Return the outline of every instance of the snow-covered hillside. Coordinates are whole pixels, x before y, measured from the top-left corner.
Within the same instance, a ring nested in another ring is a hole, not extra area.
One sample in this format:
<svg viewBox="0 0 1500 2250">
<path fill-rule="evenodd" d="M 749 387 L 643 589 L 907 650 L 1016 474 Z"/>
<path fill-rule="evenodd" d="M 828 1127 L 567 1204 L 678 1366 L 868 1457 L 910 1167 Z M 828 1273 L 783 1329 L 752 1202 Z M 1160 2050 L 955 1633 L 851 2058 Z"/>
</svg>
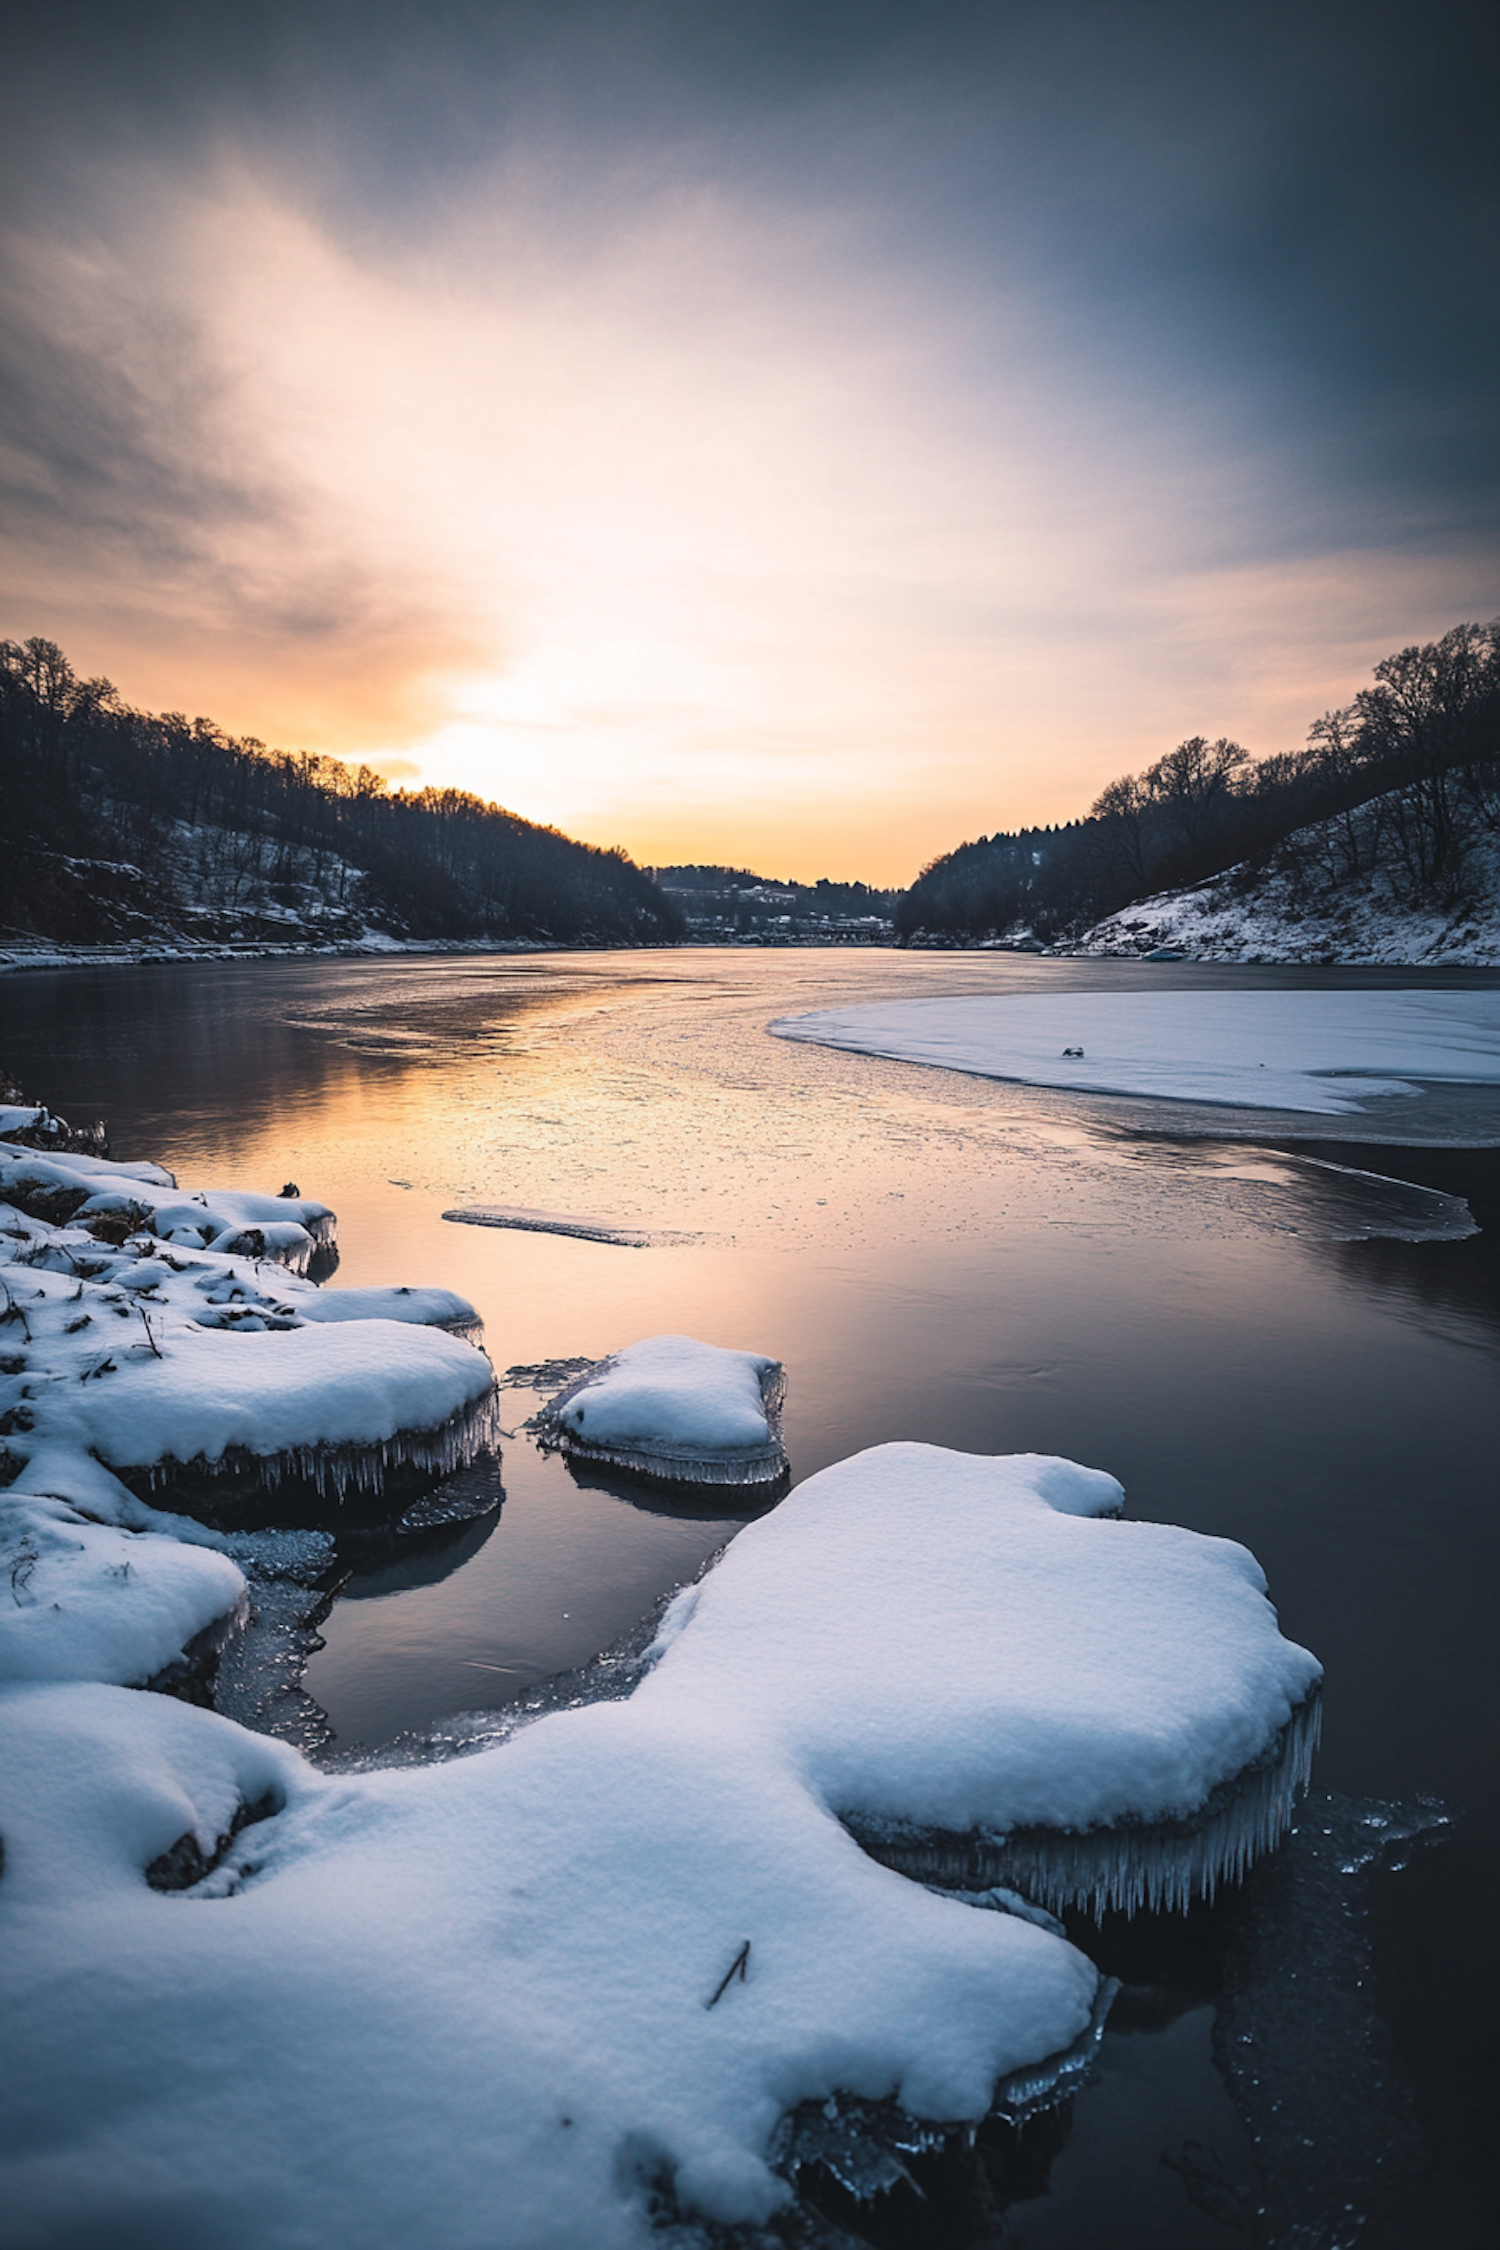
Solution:
<svg viewBox="0 0 1500 2250">
<path fill-rule="evenodd" d="M 32 856 L 33 888 L 45 891 L 45 931 L 0 924 L 0 971 L 57 966 L 312 952 L 531 951 L 548 942 L 534 937 L 413 938 L 372 890 L 367 874 L 335 855 L 209 824 L 175 821 L 156 874 L 129 862 L 36 851 Z"/>
<path fill-rule="evenodd" d="M 1285 841 L 1264 871 L 1241 865 L 1196 886 L 1147 897 L 1105 918 L 1060 951 L 1100 957 L 1133 957 L 1175 947 L 1196 960 L 1236 962 L 1460 966 L 1500 966 L 1500 836 L 1477 837 L 1470 842 L 1463 899 L 1450 907 L 1411 905 L 1399 869 L 1390 862 L 1352 874 L 1344 872 L 1346 836 L 1349 818 L 1301 829 Z M 1359 811 L 1373 817 L 1383 800 Z"/>
</svg>

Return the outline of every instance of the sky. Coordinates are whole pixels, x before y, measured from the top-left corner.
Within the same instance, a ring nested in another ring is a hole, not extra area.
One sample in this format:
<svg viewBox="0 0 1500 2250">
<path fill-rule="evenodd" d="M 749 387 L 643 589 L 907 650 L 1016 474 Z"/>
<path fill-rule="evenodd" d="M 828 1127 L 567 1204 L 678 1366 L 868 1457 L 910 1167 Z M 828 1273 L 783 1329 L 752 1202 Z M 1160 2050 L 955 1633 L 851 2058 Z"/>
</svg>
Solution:
<svg viewBox="0 0 1500 2250">
<path fill-rule="evenodd" d="M 1497 18 L 1484 6 L 1329 0 L 606 0 L 244 0 L 54 0 L 8 35 L 3 134 L 0 635 L 43 634 L 138 706 L 208 715 L 233 734 L 374 764 L 398 786 L 457 785 L 652 865 L 690 859 L 896 884 L 966 837 L 1079 815 L 1106 782 L 1198 732 L 1285 751 L 1389 651 L 1500 610 Z"/>
</svg>

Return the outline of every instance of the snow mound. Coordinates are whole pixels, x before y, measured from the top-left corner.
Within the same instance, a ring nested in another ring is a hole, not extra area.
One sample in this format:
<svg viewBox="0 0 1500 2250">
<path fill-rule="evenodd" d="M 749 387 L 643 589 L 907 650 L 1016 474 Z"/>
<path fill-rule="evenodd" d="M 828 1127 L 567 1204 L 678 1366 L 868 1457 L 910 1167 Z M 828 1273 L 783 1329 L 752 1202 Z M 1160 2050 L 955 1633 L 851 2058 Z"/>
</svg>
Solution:
<svg viewBox="0 0 1500 2250">
<path fill-rule="evenodd" d="M 942 1899 L 874 1864 L 820 1808 L 784 1763 L 710 1729 L 614 1703 L 541 1721 L 505 1748 L 445 1767 L 328 1780 L 283 1748 L 199 1710 L 103 1687 L 13 1691 L 0 1751 L 7 1862 L 0 1900 L 8 1943 L 0 1956 L 10 2060 L 26 2113 L 0 2174 L 12 2240 L 36 2244 L 149 2226 L 156 2239 L 230 2239 L 247 2246 L 356 2239 L 369 2250 L 481 2241 L 491 2250 L 617 2250 L 649 2242 L 646 2190 L 664 2187 L 685 2209 L 722 2222 L 765 2221 L 789 2193 L 768 2162 L 781 2113 L 844 2088 L 934 2121 L 979 2119 L 997 2083 L 1088 2032 L 1099 1980 L 1066 1941 L 1024 1920 Z M 211 1872 L 174 1897 L 145 1880 L 163 1861 Z"/>
<path fill-rule="evenodd" d="M 594 1366 L 560 1391 L 534 1420 L 541 1438 L 571 1456 L 619 1467 L 668 1482 L 752 1484 L 774 1482 L 787 1468 L 778 1419 L 785 1392 L 782 1365 L 767 1356 L 720 1348 L 681 1335 L 662 1335 L 631 1345 Z"/>
<path fill-rule="evenodd" d="M 666 1616 L 658 1666 L 636 1697 L 772 1731 L 818 1795 L 880 1855 L 922 1877 L 980 1888 L 1008 1882 L 1051 1905 L 1086 1899 L 1101 1907 L 1206 1895 L 1280 1834 L 1306 1776 L 1316 1731 L 1317 1660 L 1280 1636 L 1259 1565 L 1243 1547 L 1167 1525 L 1113 1520 L 1124 1496 L 1113 1478 L 1049 1456 L 974 1457 L 913 1443 L 878 1447 L 808 1479 L 770 1516 L 740 1533 L 717 1568 Z"/>
<path fill-rule="evenodd" d="M 10 1598 L 0 1609 L 0 1685 L 29 1680 L 94 1680 L 126 1685 L 141 1684 L 172 1664 L 191 1641 L 217 1623 L 231 1621 L 245 1599 L 245 1577 L 230 1558 L 154 1532 L 130 1530 L 91 1518 L 71 1499 L 44 1489 L 52 1481 L 72 1490 L 89 1479 L 68 1473 L 76 1464 L 58 1464 L 58 1475 L 9 1489 L 0 1512 L 0 1579 Z"/>
<path fill-rule="evenodd" d="M 303 1322 L 320 1323 L 377 1320 L 439 1327 L 476 1343 L 482 1341 L 482 1326 L 474 1307 L 458 1293 L 443 1288 L 398 1286 L 323 1289 L 305 1284 L 289 1294 L 288 1308 Z"/>
<path fill-rule="evenodd" d="M 1423 1081 L 1500 1084 L 1500 992 L 1132 992 L 952 997 L 822 1011 L 776 1021 L 768 1027 L 777 1036 L 986 1076 L 1078 1090 L 1334 1115 L 1359 1112 L 1373 1096 L 1417 1096 Z"/>
</svg>

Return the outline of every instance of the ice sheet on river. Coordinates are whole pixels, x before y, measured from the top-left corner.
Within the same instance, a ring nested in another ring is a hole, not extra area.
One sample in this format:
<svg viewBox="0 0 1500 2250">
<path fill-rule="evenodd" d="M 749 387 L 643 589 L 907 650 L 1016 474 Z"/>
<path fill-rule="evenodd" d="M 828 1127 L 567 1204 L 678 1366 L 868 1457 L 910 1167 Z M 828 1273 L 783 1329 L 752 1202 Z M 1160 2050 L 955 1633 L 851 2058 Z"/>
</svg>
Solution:
<svg viewBox="0 0 1500 2250">
<path fill-rule="evenodd" d="M 839 1816 L 857 1809 L 895 1823 L 1109 1822 L 1189 1808 L 1272 1742 L 1317 1679 L 1314 1660 L 1280 1640 L 1254 1560 L 1230 1543 L 1111 1518 L 1120 1488 L 1102 1473 L 1039 1457 L 989 1460 L 897 1445 L 826 1471 L 734 1542 L 725 1561 L 667 1615 L 652 1670 L 630 1698 L 544 1717 L 500 1748 L 429 1768 L 322 1775 L 290 1748 L 165 1697 L 88 1684 L 11 1688 L 0 1725 L 0 1982 L 17 2103 L 0 2179 L 13 2250 L 88 2239 L 224 2240 L 246 2250 L 357 2240 L 365 2250 L 484 2244 L 486 2250 L 638 2250 L 650 2240 L 647 2192 L 720 2222 L 765 2220 L 789 2194 L 775 2168 L 779 2119 L 842 2094 L 936 2124 L 980 2119 L 998 2090 L 1089 2036 L 1100 1986 L 1092 1965 L 1042 1920 L 910 1882 L 860 1849 Z"/>
<path fill-rule="evenodd" d="M 1356 1113 L 1374 1096 L 1417 1096 L 1421 1080 L 1500 1085 L 1500 991 L 1136 991 L 949 997 L 826 1010 L 777 1020 L 768 1027 L 777 1036 L 981 1075 L 1061 1088 L 1330 1115 Z"/>
</svg>

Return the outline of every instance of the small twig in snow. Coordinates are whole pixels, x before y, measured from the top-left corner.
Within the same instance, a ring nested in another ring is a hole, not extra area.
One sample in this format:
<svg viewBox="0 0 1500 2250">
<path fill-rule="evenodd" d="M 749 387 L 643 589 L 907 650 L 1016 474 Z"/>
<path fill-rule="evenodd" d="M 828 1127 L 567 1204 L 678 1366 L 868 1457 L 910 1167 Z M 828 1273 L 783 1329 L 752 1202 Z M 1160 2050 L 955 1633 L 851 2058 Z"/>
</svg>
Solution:
<svg viewBox="0 0 1500 2250">
<path fill-rule="evenodd" d="M 717 2004 L 737 1976 L 742 1983 L 747 1982 L 747 1970 L 752 1941 L 746 1939 L 730 1967 L 711 1997 L 704 2005 L 710 2010 Z"/>
</svg>

